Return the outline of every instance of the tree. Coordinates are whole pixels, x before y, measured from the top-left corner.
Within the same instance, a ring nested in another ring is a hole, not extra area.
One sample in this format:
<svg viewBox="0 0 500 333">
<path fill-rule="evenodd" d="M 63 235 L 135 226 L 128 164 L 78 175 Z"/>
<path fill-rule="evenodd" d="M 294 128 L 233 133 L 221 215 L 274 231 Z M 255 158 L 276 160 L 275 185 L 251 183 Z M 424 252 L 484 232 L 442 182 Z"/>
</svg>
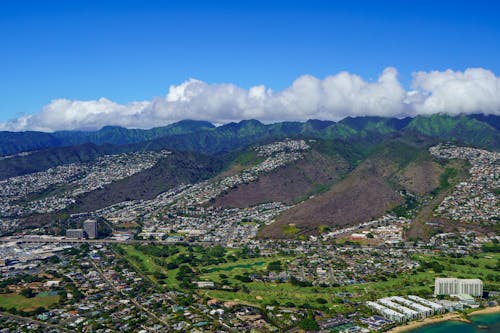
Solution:
<svg viewBox="0 0 500 333">
<path fill-rule="evenodd" d="M 320 329 L 320 328 L 317 322 L 312 315 L 312 313 L 308 313 L 308 316 L 301 321 L 298 325 L 299 328 L 309 331 L 316 331 Z"/>
<path fill-rule="evenodd" d="M 36 295 L 32 289 L 30 288 L 25 288 L 27 289 L 23 289 L 20 293 L 20 295 L 21 295 L 27 298 L 32 298 L 36 296 Z"/>
<path fill-rule="evenodd" d="M 45 312 L 47 310 L 42 306 L 37 307 L 34 311 L 33 310 L 34 314 L 41 314 Z"/>
<path fill-rule="evenodd" d="M 317 298 L 316 301 L 317 303 L 322 304 L 326 304 L 327 302 L 328 301 L 323 298 Z"/>
<path fill-rule="evenodd" d="M 267 269 L 269 272 L 274 271 L 278 272 L 282 270 L 281 261 L 277 260 L 279 261 L 274 261 L 269 263 L 267 267 Z"/>
</svg>

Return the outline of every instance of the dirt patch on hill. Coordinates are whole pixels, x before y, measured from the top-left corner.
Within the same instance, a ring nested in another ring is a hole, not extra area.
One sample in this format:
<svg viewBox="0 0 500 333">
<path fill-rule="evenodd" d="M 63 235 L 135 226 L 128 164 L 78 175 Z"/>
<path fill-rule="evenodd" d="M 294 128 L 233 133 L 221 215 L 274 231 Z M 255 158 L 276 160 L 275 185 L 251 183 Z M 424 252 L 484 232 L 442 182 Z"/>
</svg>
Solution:
<svg viewBox="0 0 500 333">
<path fill-rule="evenodd" d="M 272 173 L 261 176 L 258 181 L 241 185 L 231 190 L 226 194 L 215 199 L 213 204 L 220 207 L 231 208 L 237 207 L 241 208 L 267 202 L 274 202 L 279 201 L 290 205 L 298 200 L 304 199 L 309 195 L 322 190 L 326 190 L 325 186 L 331 185 L 339 180 L 348 170 L 348 164 L 343 158 L 335 157 L 334 158 L 322 155 L 317 152 L 313 151 L 306 155 L 305 159 L 296 162 L 292 164 L 278 169 Z"/>
<path fill-rule="evenodd" d="M 403 198 L 391 186 L 385 177 L 395 171 L 395 166 L 391 163 L 380 160 L 368 160 L 363 163 L 346 178 L 334 186 L 328 191 L 294 207 L 282 214 L 275 222 L 261 230 L 260 237 L 265 238 L 280 238 L 292 236 L 287 231 L 290 225 L 298 229 L 294 236 L 316 234 L 321 225 L 332 226 L 344 226 L 357 224 L 382 215 L 385 211 L 403 202 Z"/>
<path fill-rule="evenodd" d="M 437 162 L 430 161 L 414 161 L 397 175 L 399 185 L 400 184 L 407 190 L 413 193 L 419 194 L 419 195 L 431 192 L 439 186 L 439 177 L 443 171 Z"/>
<path fill-rule="evenodd" d="M 450 194 L 453 190 L 454 186 L 468 177 L 469 166 L 464 160 L 451 160 L 444 166 L 440 166 L 438 174 L 441 175 L 446 167 L 457 171 L 456 175 L 448 179 L 449 187 L 445 188 L 438 187 L 437 195 L 425 207 L 424 206 L 413 220 L 410 228 L 405 235 L 407 239 L 427 239 L 439 229 L 449 231 L 460 224 L 456 221 L 451 221 L 446 219 L 433 216 L 433 213 L 446 196 Z M 477 225 L 471 223 L 467 225 L 470 230 L 476 230 Z"/>
</svg>

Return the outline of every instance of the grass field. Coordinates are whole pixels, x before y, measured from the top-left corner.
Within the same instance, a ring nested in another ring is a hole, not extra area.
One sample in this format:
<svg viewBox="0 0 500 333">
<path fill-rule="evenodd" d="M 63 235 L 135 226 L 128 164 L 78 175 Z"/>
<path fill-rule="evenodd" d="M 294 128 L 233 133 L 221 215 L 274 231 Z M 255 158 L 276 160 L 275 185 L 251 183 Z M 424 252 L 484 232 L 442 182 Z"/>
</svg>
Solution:
<svg viewBox="0 0 500 333">
<path fill-rule="evenodd" d="M 14 293 L 10 293 L 6 294 L 0 294 L 0 306 L 6 309 L 14 308 L 17 310 L 30 311 L 34 310 L 39 307 L 44 307 L 48 309 L 59 301 L 59 295 L 41 295 L 31 298 L 27 298 L 21 295 Z"/>
<path fill-rule="evenodd" d="M 267 262 L 262 260 L 257 261 L 253 260 L 248 261 L 250 262 L 240 262 L 236 264 L 232 263 L 225 265 L 218 265 L 211 268 L 209 268 L 205 269 L 206 273 L 223 272 L 232 272 L 236 270 L 246 271 L 249 269 L 255 269 L 262 266 Z"/>
<path fill-rule="evenodd" d="M 167 275 L 168 276 L 167 280 L 170 280 L 170 275 L 173 275 L 172 272 L 168 273 L 165 267 L 160 265 L 155 262 L 154 258 L 142 252 L 133 246 L 127 245 L 123 245 L 119 247 L 125 252 L 125 257 L 128 261 L 135 269 L 140 271 L 150 279 L 155 285 L 159 286 L 165 284 L 165 281 L 160 281 L 155 277 L 155 273 L 159 272 Z"/>
<path fill-rule="evenodd" d="M 420 261 L 429 263 L 434 261 L 439 263 L 442 267 L 442 272 L 437 273 L 430 270 L 426 271 L 432 273 L 432 278 L 437 277 L 442 277 L 451 276 L 459 278 L 480 278 L 484 283 L 486 290 L 500 290 L 500 253 L 485 253 L 474 256 L 469 256 L 461 258 L 453 258 L 434 255 L 435 256 L 421 255 L 415 257 Z"/>
<path fill-rule="evenodd" d="M 292 256 L 279 256 L 236 259 L 239 250 L 227 249 L 224 256 L 226 262 L 207 265 L 196 263 L 196 258 L 203 256 L 203 250 L 192 251 L 191 256 L 195 259 L 189 264 L 196 273 L 193 280 L 212 281 L 219 285 L 227 285 L 238 291 L 217 289 L 213 290 L 197 290 L 201 295 L 226 301 L 233 301 L 260 306 L 272 305 L 308 307 L 326 310 L 333 312 L 351 312 L 350 305 L 337 295 L 341 293 L 350 293 L 354 296 L 350 299 L 359 302 L 376 299 L 384 296 L 414 294 L 425 296 L 432 295 L 435 277 L 481 278 L 485 283 L 485 290 L 500 290 L 500 276 L 498 269 L 500 254 L 496 253 L 481 254 L 475 257 L 453 258 L 437 255 L 418 255 L 413 258 L 423 263 L 419 269 L 400 275 L 395 278 L 387 277 L 386 281 L 381 281 L 335 287 L 302 287 L 289 283 L 255 282 L 243 282 L 240 277 L 266 272 L 269 264 L 279 260 L 284 268 L 288 261 L 296 259 Z M 160 283 L 172 288 L 180 289 L 179 282 L 176 278 L 179 268 L 170 270 L 166 268 L 166 264 L 174 262 L 187 253 L 186 247 L 180 247 L 178 253 L 166 258 L 155 258 L 140 251 L 132 245 L 122 246 L 125 251 L 127 258 L 134 266 L 153 278 L 154 272 L 160 272 L 168 276 Z"/>
<path fill-rule="evenodd" d="M 461 259 L 435 256 L 422 256 L 420 260 L 431 261 L 436 261 L 445 267 L 441 273 L 436 273 L 431 268 L 413 273 L 402 274 L 396 278 L 389 278 L 385 281 L 374 282 L 337 287 L 300 287 L 285 283 L 267 283 L 253 282 L 244 284 L 250 292 L 235 292 L 216 290 L 211 290 L 204 292 L 208 296 L 228 300 L 238 300 L 253 304 L 266 305 L 278 303 L 282 305 L 290 303 L 300 306 L 306 303 L 316 308 L 326 307 L 333 311 L 338 312 L 350 311 L 348 306 L 341 304 L 342 300 L 334 295 L 343 292 L 353 293 L 355 301 L 365 301 L 391 295 L 400 295 L 415 294 L 424 296 L 433 294 L 434 277 L 445 276 L 467 278 L 480 277 L 485 283 L 485 288 L 491 290 L 499 290 L 500 283 L 489 280 L 492 274 L 498 275 L 494 267 L 500 259 L 500 254 L 491 254 L 487 255 L 481 255 L 477 258 L 468 257 L 463 259 L 463 263 L 455 263 Z M 318 298 L 326 300 L 326 304 L 319 303 Z M 216 277 L 212 275 L 212 280 L 217 281 Z M 202 277 L 210 277 L 210 275 L 202 275 Z"/>
</svg>

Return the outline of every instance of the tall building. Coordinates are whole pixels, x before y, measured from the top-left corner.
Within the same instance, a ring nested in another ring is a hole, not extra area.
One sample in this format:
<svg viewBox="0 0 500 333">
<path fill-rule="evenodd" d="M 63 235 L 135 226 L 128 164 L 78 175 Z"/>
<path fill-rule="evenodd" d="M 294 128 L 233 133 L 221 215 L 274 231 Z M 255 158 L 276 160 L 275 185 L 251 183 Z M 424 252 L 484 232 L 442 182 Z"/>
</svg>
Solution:
<svg viewBox="0 0 500 333">
<path fill-rule="evenodd" d="M 97 221 L 95 220 L 85 220 L 84 223 L 83 227 L 87 237 L 90 239 L 94 239 L 98 237 L 97 226 Z"/>
<path fill-rule="evenodd" d="M 446 278 L 435 278 L 435 286 L 434 295 L 449 295 L 468 294 L 474 296 L 482 296 L 483 292 L 483 282 L 479 279 L 468 279 Z"/>
</svg>

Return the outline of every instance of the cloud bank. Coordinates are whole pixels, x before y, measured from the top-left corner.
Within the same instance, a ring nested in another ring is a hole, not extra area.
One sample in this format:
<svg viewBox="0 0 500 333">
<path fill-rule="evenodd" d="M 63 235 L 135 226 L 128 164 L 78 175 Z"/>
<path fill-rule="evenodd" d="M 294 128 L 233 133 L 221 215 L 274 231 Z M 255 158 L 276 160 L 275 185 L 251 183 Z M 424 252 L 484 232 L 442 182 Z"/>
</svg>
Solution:
<svg viewBox="0 0 500 333">
<path fill-rule="evenodd" d="M 208 120 L 214 123 L 224 123 L 246 119 L 258 119 L 264 122 L 313 119 L 338 120 L 348 116 L 380 116 L 397 117 L 446 113 L 452 115 L 460 114 L 479 113 L 500 115 L 500 78 L 490 71 L 482 68 L 471 68 L 462 72 L 449 70 L 445 71 L 419 72 L 414 73 L 410 91 L 404 89 L 398 79 L 396 68 L 388 67 L 380 75 L 376 81 L 370 83 L 357 75 L 345 72 L 319 79 L 309 75 L 300 76 L 286 89 L 276 92 L 262 85 L 244 89 L 233 84 L 210 84 L 194 79 L 190 79 L 176 86 L 172 84 L 166 96 L 147 101 L 133 102 L 125 105 L 116 103 L 106 98 L 87 101 L 60 99 L 53 100 L 37 113 L 25 116 L 0 124 L 0 130 L 9 130 L 13 131 L 32 130 L 51 132 L 59 130 L 98 129 L 106 125 L 116 125 L 131 128 L 149 128 L 164 125 L 184 119 Z"/>
</svg>

